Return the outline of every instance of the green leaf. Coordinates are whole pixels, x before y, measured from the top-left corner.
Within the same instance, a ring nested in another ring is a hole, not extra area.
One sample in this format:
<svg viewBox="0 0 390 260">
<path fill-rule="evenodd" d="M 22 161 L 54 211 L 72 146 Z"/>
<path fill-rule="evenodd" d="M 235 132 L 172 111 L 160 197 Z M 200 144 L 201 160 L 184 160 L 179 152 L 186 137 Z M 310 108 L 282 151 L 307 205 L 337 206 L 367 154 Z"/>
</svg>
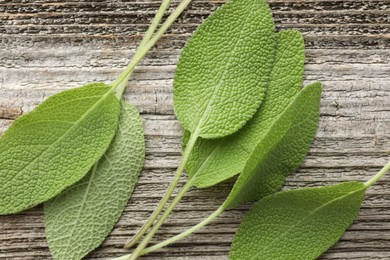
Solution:
<svg viewBox="0 0 390 260">
<path fill-rule="evenodd" d="M 259 142 L 248 160 L 242 172 L 239 176 L 231 192 L 223 205 L 224 208 L 231 208 L 239 204 L 245 203 L 249 201 L 256 201 L 263 197 L 276 192 L 282 185 L 286 177 L 299 166 L 306 155 L 310 145 L 315 135 L 319 117 L 319 111 L 321 92 L 321 83 L 313 83 L 302 90 L 274 123 L 265 136 L 262 142 Z"/>
<path fill-rule="evenodd" d="M 186 165 L 186 169 L 189 176 L 194 178 L 193 182 L 198 188 L 208 187 L 232 177 L 242 171 L 251 153 L 258 143 L 262 141 L 265 136 L 279 116 L 292 101 L 301 88 L 304 68 L 304 44 L 302 36 L 298 31 L 286 30 L 277 34 L 277 47 L 275 55 L 275 61 L 271 75 L 271 80 L 264 101 L 259 110 L 254 116 L 243 128 L 233 135 L 218 139 L 198 139 L 189 160 Z M 186 132 L 183 138 L 183 143 L 187 142 L 190 134 Z"/>
<path fill-rule="evenodd" d="M 362 183 L 356 182 L 348 182 L 337 185 L 317 188 L 308 188 L 282 192 L 272 195 L 261 200 L 253 206 L 243 219 L 233 240 L 229 260 L 256 259 L 307 260 L 316 259 L 339 239 L 358 214 L 367 187 Z"/>
<path fill-rule="evenodd" d="M 122 101 L 122 107 L 119 122 L 119 129 L 110 146 L 104 155 L 87 175 L 80 181 L 67 189 L 57 197 L 45 203 L 45 231 L 49 246 L 54 259 L 80 259 L 100 245 L 118 220 L 132 193 L 143 165 L 145 149 L 142 121 L 137 110 L 132 106 Z"/>
<path fill-rule="evenodd" d="M 53 197 L 69 186 L 80 180 L 103 154 L 109 145 L 116 131 L 119 111 L 119 103 L 109 86 L 102 83 L 93 83 L 80 88 L 65 91 L 50 97 L 32 111 L 16 120 L 2 136 L 0 142 L 0 214 L 9 214 L 21 211 L 41 203 Z"/>
<path fill-rule="evenodd" d="M 263 0 L 231 0 L 216 11 L 199 27 L 187 43 L 183 50 L 178 63 L 174 79 L 174 109 L 180 123 L 193 134 L 206 138 L 216 138 L 225 136 L 237 131 L 254 115 L 260 105 L 266 91 L 270 77 L 270 73 L 273 61 L 275 45 L 273 18 L 268 6 Z"/>
</svg>

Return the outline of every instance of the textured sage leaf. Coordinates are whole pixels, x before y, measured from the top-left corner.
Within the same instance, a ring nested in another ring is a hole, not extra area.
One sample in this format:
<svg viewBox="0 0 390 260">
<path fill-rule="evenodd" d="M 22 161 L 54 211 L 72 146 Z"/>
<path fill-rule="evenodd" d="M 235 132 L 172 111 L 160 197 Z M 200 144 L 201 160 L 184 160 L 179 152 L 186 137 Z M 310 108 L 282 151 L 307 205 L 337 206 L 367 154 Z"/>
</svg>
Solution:
<svg viewBox="0 0 390 260">
<path fill-rule="evenodd" d="M 258 143 L 262 141 L 264 137 L 278 117 L 292 101 L 301 88 L 304 68 L 304 44 L 302 36 L 298 31 L 286 30 L 277 34 L 277 46 L 274 65 L 271 74 L 271 78 L 267 93 L 259 110 L 249 122 L 238 132 L 224 138 L 216 139 L 207 139 L 199 138 L 186 165 L 186 170 L 190 177 L 194 178 L 193 182 L 196 187 L 208 187 L 225 180 L 243 171 L 243 169 L 251 153 Z M 188 131 L 184 134 L 183 143 L 187 142 L 189 135 Z"/>
<path fill-rule="evenodd" d="M 263 140 L 256 146 L 248 160 L 242 172 L 239 176 L 231 192 L 223 205 L 224 208 L 231 208 L 239 204 L 245 203 L 249 201 L 256 201 L 263 197 L 276 192 L 282 185 L 286 177 L 299 166 L 304 158 L 315 135 L 319 117 L 319 111 L 321 92 L 321 83 L 314 83 L 302 89 L 293 101 L 279 117 L 268 131 Z"/>
<path fill-rule="evenodd" d="M 179 60 L 174 78 L 174 109 L 178 119 L 185 129 L 198 136 L 206 138 L 216 138 L 228 135 L 240 129 L 254 114 L 261 103 L 268 85 L 274 55 L 275 43 L 273 18 L 268 6 L 263 0 L 231 0 L 225 4 L 211 15 L 196 31 L 185 46 Z"/>
<path fill-rule="evenodd" d="M 315 259 L 336 242 L 356 217 L 360 208 L 366 188 L 363 183 L 355 182 L 346 182 L 338 185 L 318 188 L 308 188 L 282 192 L 267 197 L 256 203 L 244 217 L 233 240 L 229 260 L 251 259 L 310 260 Z"/>
<path fill-rule="evenodd" d="M 100 245 L 112 229 L 119 218 L 130 197 L 142 168 L 144 157 L 145 148 L 142 122 L 138 112 L 134 107 L 123 101 L 119 121 L 119 128 L 110 146 L 104 155 L 84 178 L 53 199 L 45 203 L 45 231 L 47 240 L 54 259 L 80 259 Z"/>
<path fill-rule="evenodd" d="M 80 180 L 103 154 L 109 145 L 116 131 L 119 112 L 119 103 L 109 86 L 102 83 L 93 83 L 80 88 L 65 91 L 50 97 L 32 111 L 16 120 L 5 132 L 0 139 L 0 214 L 9 214 L 21 211 L 41 203 L 53 197 L 69 186 Z"/>
</svg>

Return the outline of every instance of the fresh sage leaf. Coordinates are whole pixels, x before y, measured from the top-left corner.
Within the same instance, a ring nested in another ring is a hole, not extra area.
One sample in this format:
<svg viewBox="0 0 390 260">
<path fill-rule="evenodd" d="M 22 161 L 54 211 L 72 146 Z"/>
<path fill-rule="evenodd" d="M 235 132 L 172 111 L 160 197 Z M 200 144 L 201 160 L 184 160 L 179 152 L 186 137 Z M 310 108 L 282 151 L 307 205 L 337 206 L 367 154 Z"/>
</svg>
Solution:
<svg viewBox="0 0 390 260">
<path fill-rule="evenodd" d="M 233 240 L 229 258 L 231 260 L 253 259 L 308 260 L 315 259 L 336 242 L 337 242 L 344 232 L 357 216 L 367 187 L 363 183 L 355 182 L 348 182 L 333 186 L 314 188 L 309 188 L 280 192 L 262 199 L 253 206 L 243 219 Z"/>
<path fill-rule="evenodd" d="M 304 44 L 302 36 L 298 31 L 290 30 L 285 30 L 277 34 L 277 47 L 275 55 L 275 60 L 271 74 L 271 78 L 267 93 L 259 110 L 247 124 L 238 132 L 224 138 L 214 139 L 207 139 L 199 138 L 186 165 L 186 170 L 188 174 L 193 180 L 194 186 L 201 188 L 212 186 L 233 176 L 242 172 L 248 158 L 258 143 L 263 141 L 263 139 L 279 116 L 292 101 L 301 88 L 304 68 Z M 183 137 L 183 144 L 187 143 L 190 134 L 187 130 Z"/>
<path fill-rule="evenodd" d="M 276 192 L 282 185 L 286 177 L 299 166 L 306 155 L 310 145 L 315 135 L 318 123 L 321 92 L 321 83 L 314 83 L 302 89 L 291 104 L 284 111 L 269 129 L 262 141 L 258 143 L 248 160 L 242 172 L 239 176 L 231 192 L 222 206 L 226 209 L 251 201 L 256 201 L 263 197 Z"/>
<path fill-rule="evenodd" d="M 53 199 L 45 203 L 45 234 L 54 259 L 80 259 L 99 246 L 112 229 L 119 218 L 133 191 L 143 164 L 145 147 L 142 121 L 136 108 L 122 100 L 122 105 L 117 133 L 107 151 L 84 178 Z"/>
<path fill-rule="evenodd" d="M 9 214 L 18 212 L 39 204 L 57 195 L 67 187 L 80 180 L 103 154 L 109 145 L 116 131 L 119 112 L 119 103 L 109 86 L 102 83 L 93 83 L 82 87 L 65 91 L 50 97 L 32 111 L 20 117 L 5 131 L 0 140 L 0 214 Z"/>
<path fill-rule="evenodd" d="M 210 138 L 216 138 L 225 136 L 237 131 L 252 117 L 259 107 L 267 89 L 274 57 L 275 42 L 274 25 L 272 15 L 268 6 L 263 0 L 231 0 L 216 11 L 199 27 L 184 47 L 179 60 L 174 78 L 174 107 L 175 113 L 183 127 L 197 137 Z"/>
</svg>

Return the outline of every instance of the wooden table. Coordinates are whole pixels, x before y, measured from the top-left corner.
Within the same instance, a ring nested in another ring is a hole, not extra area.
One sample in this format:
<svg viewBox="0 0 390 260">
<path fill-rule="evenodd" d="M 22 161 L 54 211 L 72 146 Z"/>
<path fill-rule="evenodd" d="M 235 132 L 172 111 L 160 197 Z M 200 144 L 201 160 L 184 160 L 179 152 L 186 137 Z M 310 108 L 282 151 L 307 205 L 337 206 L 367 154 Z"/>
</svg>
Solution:
<svg viewBox="0 0 390 260">
<path fill-rule="evenodd" d="M 316 139 L 303 165 L 286 183 L 286 188 L 314 186 L 352 180 L 366 180 L 381 168 L 390 158 L 390 0 L 384 0 L 322 0 L 303 1 L 293 0 L 271 0 L 271 5 L 278 30 L 292 28 L 301 30 L 306 42 L 306 63 L 305 84 L 318 79 L 325 84 L 321 104 L 321 118 Z M 0 132 L 4 131 L 16 118 L 32 109 L 50 95 L 94 81 L 111 82 L 132 57 L 136 46 L 159 5 L 158 0 L 134 1 L 82 1 L 41 0 L 37 1 L 1 0 L 0 5 Z M 159 200 L 171 179 L 180 158 L 180 138 L 183 131 L 173 115 L 172 102 L 172 77 L 181 48 L 193 31 L 211 12 L 221 5 L 223 1 L 194 0 L 185 13 L 136 69 L 126 91 L 125 98 L 137 106 L 144 120 L 147 146 L 145 166 L 133 196 L 121 219 L 103 245 L 89 256 L 96 259 L 118 256 L 125 252 L 122 248 L 123 243 L 140 227 Z M 359 216 L 340 241 L 325 254 L 322 259 L 390 259 L 390 174 L 369 190 Z M 142 259 L 227 259 L 231 240 L 239 222 L 248 207 L 243 207 L 226 212 L 211 225 L 183 241 Z M 42 206 L 18 214 L 0 217 L 0 259 L 49 259 L 50 255 L 44 235 Z M 169 237 L 197 223 L 218 207 L 232 184 L 226 183 L 207 190 L 191 190 L 158 235 L 154 241 Z"/>
</svg>

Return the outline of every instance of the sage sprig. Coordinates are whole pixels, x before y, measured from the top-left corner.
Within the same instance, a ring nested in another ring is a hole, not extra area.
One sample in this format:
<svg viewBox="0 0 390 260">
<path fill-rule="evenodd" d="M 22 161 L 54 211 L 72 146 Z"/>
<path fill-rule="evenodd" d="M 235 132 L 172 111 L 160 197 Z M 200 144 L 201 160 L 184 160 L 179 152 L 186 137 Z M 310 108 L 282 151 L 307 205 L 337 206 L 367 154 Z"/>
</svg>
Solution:
<svg viewBox="0 0 390 260">
<path fill-rule="evenodd" d="M 183 49 L 175 74 L 173 88 L 175 114 L 185 130 L 183 138 L 183 156 L 171 184 L 150 218 L 125 247 L 131 247 L 145 236 L 133 253 L 116 259 L 133 259 L 179 240 L 205 226 L 225 211 L 247 202 L 255 202 L 241 223 L 232 243 L 229 259 L 315 259 L 339 239 L 358 213 L 366 191 L 390 169 L 390 162 L 376 175 L 365 183 L 349 182 L 327 187 L 308 188 L 278 192 L 285 180 L 302 162 L 315 135 L 318 123 L 322 86 L 318 81 L 301 89 L 304 63 L 304 42 L 299 32 L 292 30 L 275 32 L 272 14 L 265 0 L 230 0 L 211 15 L 195 32 Z M 105 238 L 118 220 L 132 193 L 143 164 L 145 149 L 141 117 L 135 108 L 121 99 L 133 69 L 189 4 L 191 0 L 183 0 L 159 28 L 161 20 L 171 1 L 164 0 L 130 63 L 111 84 L 93 83 L 52 96 L 32 111 L 16 120 L 0 139 L 0 214 L 12 214 L 45 202 L 45 232 L 54 259 L 81 259 L 98 246 Z M 237 175 L 236 181 L 225 201 L 215 212 L 187 231 L 147 248 L 149 242 L 189 189 L 194 186 L 200 188 L 209 187 Z M 185 168 L 189 178 L 169 205 L 169 200 Z"/>
</svg>

